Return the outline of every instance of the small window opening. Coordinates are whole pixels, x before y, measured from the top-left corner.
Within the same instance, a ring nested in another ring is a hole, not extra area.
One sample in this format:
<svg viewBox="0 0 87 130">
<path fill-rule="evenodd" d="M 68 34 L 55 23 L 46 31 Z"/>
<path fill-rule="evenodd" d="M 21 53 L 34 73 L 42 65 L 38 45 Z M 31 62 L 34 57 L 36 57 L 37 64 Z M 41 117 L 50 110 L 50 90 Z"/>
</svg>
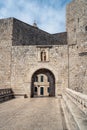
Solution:
<svg viewBox="0 0 87 130">
<path fill-rule="evenodd" d="M 41 82 L 43 82 L 44 78 L 45 77 L 41 76 Z"/>
<path fill-rule="evenodd" d="M 48 86 L 48 94 L 50 92 L 50 88 Z"/>
</svg>

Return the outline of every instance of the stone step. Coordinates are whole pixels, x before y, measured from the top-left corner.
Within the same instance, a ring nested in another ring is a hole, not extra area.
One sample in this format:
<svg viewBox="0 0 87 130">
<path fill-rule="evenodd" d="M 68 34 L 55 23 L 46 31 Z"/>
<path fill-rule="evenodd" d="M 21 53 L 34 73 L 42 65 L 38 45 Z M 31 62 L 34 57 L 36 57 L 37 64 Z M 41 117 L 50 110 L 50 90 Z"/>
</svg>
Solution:
<svg viewBox="0 0 87 130">
<path fill-rule="evenodd" d="M 70 101 L 70 98 L 65 95 L 63 95 L 62 106 L 64 112 L 67 125 L 68 129 L 71 130 L 87 130 L 87 115 L 82 111 L 81 110 L 74 102 L 73 103 L 71 99 Z"/>
</svg>

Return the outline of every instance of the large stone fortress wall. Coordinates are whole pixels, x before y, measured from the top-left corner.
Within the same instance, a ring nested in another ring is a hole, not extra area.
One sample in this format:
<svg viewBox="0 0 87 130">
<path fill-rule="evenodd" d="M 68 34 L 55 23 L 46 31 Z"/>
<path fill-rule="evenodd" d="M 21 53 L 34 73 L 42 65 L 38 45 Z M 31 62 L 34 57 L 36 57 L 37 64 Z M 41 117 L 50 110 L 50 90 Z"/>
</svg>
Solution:
<svg viewBox="0 0 87 130">
<path fill-rule="evenodd" d="M 50 70 L 54 75 L 55 77 L 55 91 L 56 95 L 60 94 L 62 89 L 63 89 L 68 86 L 68 65 L 67 46 L 67 33 L 62 33 L 53 35 L 43 31 L 38 28 L 36 28 L 13 18 L 8 18 L 10 19 L 6 19 L 2 20 L 2 24 L 5 20 L 5 23 L 9 23 L 7 22 L 9 21 L 11 27 L 9 29 L 11 28 L 12 29 L 11 34 L 10 34 L 6 32 L 7 39 L 8 38 L 10 38 L 9 41 L 4 39 L 6 45 L 9 43 L 8 49 L 10 49 L 9 54 L 10 52 L 8 59 L 4 59 L 3 66 L 5 67 L 6 65 L 6 71 L 4 68 L 4 74 L 7 70 L 8 71 L 10 76 L 6 83 L 5 81 L 6 87 L 12 87 L 15 93 L 17 93 L 22 94 L 27 93 L 29 96 L 31 92 L 31 79 L 34 72 L 42 68 Z M 47 53 L 47 61 L 43 62 L 41 62 L 40 57 L 40 51 L 44 49 Z M 0 52 L 2 56 L 3 55 L 8 56 L 7 49 L 4 53 L 4 51 Z M 0 83 L 0 87 L 5 87 L 4 82 L 5 80 L 4 79 L 1 85 Z M 7 83 L 8 81 L 10 85 L 7 85 Z M 2 69 L 1 63 L 0 66 Z M 5 29 L 3 26 L 3 30 Z M 1 75 L 0 75 L 1 77 L 3 76 Z M 8 69 L 9 66 L 9 71 Z M 6 77 L 7 79 L 7 74 Z M 64 35 L 64 39 L 63 37 Z"/>
<path fill-rule="evenodd" d="M 39 72 L 38 70 L 44 70 L 44 73 L 48 74 L 49 72 L 49 75 L 54 75 L 55 79 L 55 95 L 61 94 L 65 87 L 69 87 L 76 90 L 87 94 L 87 1 L 85 0 L 74 0 L 69 4 L 67 6 L 67 16 L 66 24 L 67 32 L 60 33 L 54 34 L 50 34 L 36 27 L 27 24 L 14 18 L 2 19 L 0 21 L 0 88 L 11 87 L 17 95 L 18 94 L 25 94 L 25 93 L 30 96 L 31 95 L 32 77 L 34 77 L 34 73 Z M 46 59 L 45 61 L 41 61 L 41 55 L 44 51 L 46 55 Z"/>
<path fill-rule="evenodd" d="M 59 92 L 60 94 L 61 89 L 67 86 L 67 50 L 66 41 L 65 43 L 60 40 L 62 39 L 58 39 L 51 35 L 39 29 L 28 25 L 18 20 L 14 19 L 13 31 L 12 56 L 12 74 L 11 85 L 17 93 L 21 91 L 22 94 L 25 91 L 29 93 L 30 93 L 31 85 L 31 78 L 34 72 L 42 68 L 48 69 L 54 73 L 56 80 L 56 96 Z M 40 52 L 43 48 L 44 49 L 47 51 L 48 55 L 48 60 L 45 62 L 41 62 L 40 59 Z M 65 34 L 66 36 L 66 33 Z"/>
<path fill-rule="evenodd" d="M 78 91 L 85 93 L 87 93 L 87 1 L 85 0 L 73 0 L 67 7 L 67 22 L 66 20 L 67 28 L 67 34 L 69 54 L 69 87 Z"/>
</svg>

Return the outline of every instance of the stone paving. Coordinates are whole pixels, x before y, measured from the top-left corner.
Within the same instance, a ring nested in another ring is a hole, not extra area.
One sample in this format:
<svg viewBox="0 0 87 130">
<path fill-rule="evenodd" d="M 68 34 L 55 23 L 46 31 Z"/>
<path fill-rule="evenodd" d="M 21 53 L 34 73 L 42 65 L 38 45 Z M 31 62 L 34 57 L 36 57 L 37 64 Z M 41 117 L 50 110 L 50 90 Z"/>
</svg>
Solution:
<svg viewBox="0 0 87 130">
<path fill-rule="evenodd" d="M 66 130 L 66 126 L 63 113 L 61 106 L 61 99 L 55 98 L 50 98 L 44 97 L 46 98 L 38 98 L 26 99 L 20 98 L 8 101 L 9 102 L 1 103 L 0 106 L 0 130 Z"/>
</svg>

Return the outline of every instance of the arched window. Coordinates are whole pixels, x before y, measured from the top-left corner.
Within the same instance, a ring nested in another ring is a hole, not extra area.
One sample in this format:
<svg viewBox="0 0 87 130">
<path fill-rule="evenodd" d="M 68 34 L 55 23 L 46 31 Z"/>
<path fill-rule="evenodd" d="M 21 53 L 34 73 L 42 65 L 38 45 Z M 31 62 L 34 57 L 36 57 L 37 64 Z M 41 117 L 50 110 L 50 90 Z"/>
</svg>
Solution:
<svg viewBox="0 0 87 130">
<path fill-rule="evenodd" d="M 43 50 L 41 53 L 41 61 L 46 61 L 46 52 Z"/>
<path fill-rule="evenodd" d="M 44 80 L 44 76 L 41 76 L 41 82 L 45 81 Z"/>
</svg>

